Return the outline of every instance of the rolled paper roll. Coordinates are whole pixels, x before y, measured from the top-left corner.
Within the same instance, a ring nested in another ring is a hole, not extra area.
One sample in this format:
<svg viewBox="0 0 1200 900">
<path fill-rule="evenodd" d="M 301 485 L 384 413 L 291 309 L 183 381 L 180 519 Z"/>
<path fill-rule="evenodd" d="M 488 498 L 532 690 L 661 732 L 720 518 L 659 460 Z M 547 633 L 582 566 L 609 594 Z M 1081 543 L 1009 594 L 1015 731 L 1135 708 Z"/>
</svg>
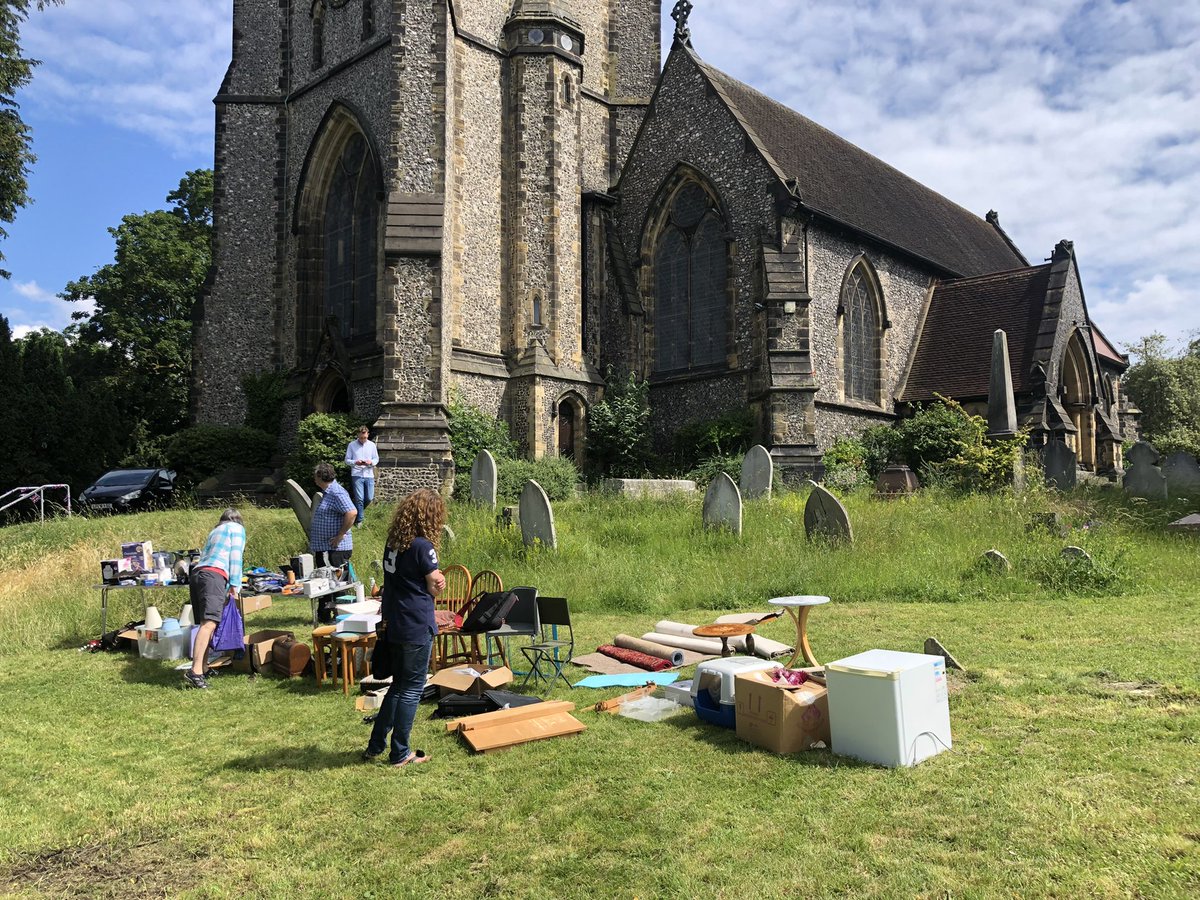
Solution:
<svg viewBox="0 0 1200 900">
<path fill-rule="evenodd" d="M 680 635 L 651 632 L 643 635 L 641 639 L 684 650 L 688 650 L 707 655 L 721 656 L 721 642 L 717 639 L 710 639 L 694 637 L 685 637 Z"/>
<path fill-rule="evenodd" d="M 668 661 L 673 668 L 682 665 L 684 657 L 682 650 L 659 643 L 636 638 L 626 634 L 618 634 L 614 639 L 613 644 L 620 648 L 631 650 Z"/>
<path fill-rule="evenodd" d="M 163 622 L 162 616 L 156 606 L 152 605 L 146 608 L 145 621 L 145 628 L 155 630 L 162 628 Z"/>
</svg>

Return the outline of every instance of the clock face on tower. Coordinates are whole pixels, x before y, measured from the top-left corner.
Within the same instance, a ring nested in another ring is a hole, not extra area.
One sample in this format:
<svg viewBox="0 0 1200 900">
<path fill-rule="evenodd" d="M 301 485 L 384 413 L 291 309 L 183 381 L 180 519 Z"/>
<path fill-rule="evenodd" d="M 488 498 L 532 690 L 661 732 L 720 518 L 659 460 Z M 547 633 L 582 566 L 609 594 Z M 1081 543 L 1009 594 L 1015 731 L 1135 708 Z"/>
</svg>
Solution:
<svg viewBox="0 0 1200 900">
<path fill-rule="evenodd" d="M 533 29 L 528 32 L 528 39 L 531 44 L 543 44 L 545 36 L 543 31 L 539 29 Z"/>
<path fill-rule="evenodd" d="M 559 45 L 565 50 L 570 51 L 574 51 L 574 43 L 570 35 L 566 34 L 562 34 L 559 39 Z"/>
</svg>

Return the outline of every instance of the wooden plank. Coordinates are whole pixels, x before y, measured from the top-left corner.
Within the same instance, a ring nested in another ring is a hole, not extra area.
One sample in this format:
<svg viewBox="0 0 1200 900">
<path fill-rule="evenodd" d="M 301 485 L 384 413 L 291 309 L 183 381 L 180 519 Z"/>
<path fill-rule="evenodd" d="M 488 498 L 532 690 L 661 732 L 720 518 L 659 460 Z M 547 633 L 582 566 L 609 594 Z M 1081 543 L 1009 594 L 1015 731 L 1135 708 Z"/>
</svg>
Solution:
<svg viewBox="0 0 1200 900">
<path fill-rule="evenodd" d="M 533 704 L 465 717 L 447 723 L 447 732 L 463 731 L 503 724 L 560 712 L 569 712 L 575 709 L 575 703 L 568 701 L 554 701 Z"/>
<path fill-rule="evenodd" d="M 559 712 L 547 716 L 463 732 L 463 737 L 471 748 L 477 752 L 485 752 L 534 741 L 578 733 L 586 730 L 586 726 L 568 712 Z"/>
<path fill-rule="evenodd" d="M 648 683 L 647 685 L 617 697 L 594 704 L 593 710 L 597 712 L 606 712 L 615 713 L 624 702 L 641 698 L 653 693 L 656 687 L 655 683 Z"/>
</svg>

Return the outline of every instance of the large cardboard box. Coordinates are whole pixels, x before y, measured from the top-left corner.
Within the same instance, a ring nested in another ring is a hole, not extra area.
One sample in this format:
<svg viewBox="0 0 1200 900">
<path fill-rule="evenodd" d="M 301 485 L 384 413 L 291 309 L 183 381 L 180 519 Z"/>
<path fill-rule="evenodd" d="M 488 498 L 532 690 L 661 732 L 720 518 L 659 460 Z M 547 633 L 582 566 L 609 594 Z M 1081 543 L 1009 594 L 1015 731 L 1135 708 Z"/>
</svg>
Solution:
<svg viewBox="0 0 1200 900">
<path fill-rule="evenodd" d="M 248 634 L 244 637 L 245 651 L 241 659 L 235 660 L 233 666 L 236 671 L 247 672 L 254 672 L 269 671 L 271 666 L 271 652 L 274 642 L 281 637 L 290 637 L 294 639 L 294 633 L 289 631 L 267 629 Z"/>
<path fill-rule="evenodd" d="M 454 693 L 481 695 L 483 691 L 500 687 L 513 681 L 514 677 L 512 672 L 508 667 L 468 666 L 464 665 L 443 669 L 434 674 L 428 683 L 438 688 L 439 696 Z"/>
<path fill-rule="evenodd" d="M 260 594 L 261 595 L 243 596 L 239 596 L 239 605 L 243 618 L 248 614 L 256 611 L 268 608 L 272 605 L 272 599 L 270 595 Z"/>
<path fill-rule="evenodd" d="M 827 688 L 811 680 L 797 687 L 775 683 L 768 672 L 760 671 L 737 675 L 736 681 L 736 733 L 742 739 L 781 754 L 798 752 L 810 749 L 819 741 L 827 748 L 831 745 Z"/>
</svg>

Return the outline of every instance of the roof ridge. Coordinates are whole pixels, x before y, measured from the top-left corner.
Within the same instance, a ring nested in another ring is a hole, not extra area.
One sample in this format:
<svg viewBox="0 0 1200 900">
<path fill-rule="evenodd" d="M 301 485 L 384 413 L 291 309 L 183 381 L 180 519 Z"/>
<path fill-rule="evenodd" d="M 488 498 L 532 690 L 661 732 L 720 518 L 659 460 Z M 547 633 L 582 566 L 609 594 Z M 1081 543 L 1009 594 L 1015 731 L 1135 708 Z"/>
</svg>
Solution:
<svg viewBox="0 0 1200 900">
<path fill-rule="evenodd" d="M 1038 265 L 1031 265 L 971 276 L 966 276 L 950 279 L 941 279 L 941 285 L 960 285 L 968 283 L 978 283 L 990 280 L 1011 277 L 1015 275 L 1034 272 L 1038 270 L 1047 269 L 1052 265 L 1049 261 Z"/>
</svg>

